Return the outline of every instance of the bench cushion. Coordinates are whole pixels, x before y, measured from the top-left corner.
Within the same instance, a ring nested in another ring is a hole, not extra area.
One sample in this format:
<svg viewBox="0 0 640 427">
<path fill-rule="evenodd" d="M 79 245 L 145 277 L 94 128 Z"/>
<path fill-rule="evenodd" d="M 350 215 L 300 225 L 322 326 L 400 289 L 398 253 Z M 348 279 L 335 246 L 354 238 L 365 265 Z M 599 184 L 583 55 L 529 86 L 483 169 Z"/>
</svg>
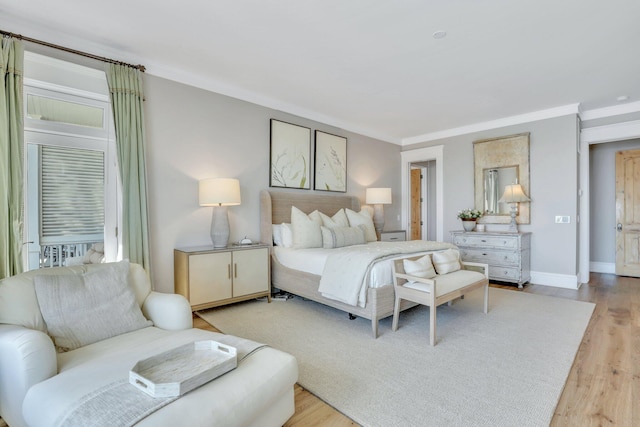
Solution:
<svg viewBox="0 0 640 427">
<path fill-rule="evenodd" d="M 457 271 L 437 276 L 433 279 L 436 284 L 436 297 L 442 296 L 470 285 L 486 278 L 484 275 L 476 271 L 466 270 L 459 270 Z M 420 282 L 407 282 L 403 287 L 419 290 L 425 292 L 429 292 L 428 285 Z"/>
</svg>

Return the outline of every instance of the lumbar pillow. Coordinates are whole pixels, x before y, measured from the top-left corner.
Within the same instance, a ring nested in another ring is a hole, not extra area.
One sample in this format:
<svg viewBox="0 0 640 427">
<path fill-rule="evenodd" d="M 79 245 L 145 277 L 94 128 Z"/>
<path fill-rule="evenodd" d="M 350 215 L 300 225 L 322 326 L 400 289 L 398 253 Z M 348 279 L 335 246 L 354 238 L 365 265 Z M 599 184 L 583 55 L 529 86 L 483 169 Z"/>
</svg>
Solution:
<svg viewBox="0 0 640 427">
<path fill-rule="evenodd" d="M 291 215 L 291 221 L 293 232 L 293 248 L 315 248 L 322 247 L 321 219 L 317 215 L 316 219 L 306 214 L 294 206 L 292 206 Z"/>
<path fill-rule="evenodd" d="M 123 262 L 103 264 L 101 268 L 81 274 L 49 275 L 38 275 L 34 277 L 34 285 L 39 306 L 49 333 L 60 351 L 72 350 L 104 339 L 150 326 L 152 322 L 146 319 L 142 313 L 128 279 L 130 269 L 128 260 Z"/>
<path fill-rule="evenodd" d="M 462 269 L 461 268 L 459 252 L 453 249 L 448 249 L 443 251 L 435 252 L 432 254 L 432 258 L 435 269 L 438 274 L 444 274 Z"/>
<path fill-rule="evenodd" d="M 432 263 L 431 258 L 428 254 L 416 260 L 404 259 L 403 264 L 405 273 L 409 275 L 418 277 L 428 279 L 432 278 L 436 276 L 436 272 Z"/>
<path fill-rule="evenodd" d="M 363 229 L 359 227 L 334 227 L 332 228 L 321 226 L 321 229 L 323 241 L 323 248 L 327 248 L 330 249 L 366 243 L 365 235 Z"/>
<path fill-rule="evenodd" d="M 370 211 L 366 209 L 362 209 L 361 211 L 357 213 L 349 208 L 345 209 L 348 220 L 351 227 L 356 227 L 360 225 L 364 225 L 365 229 L 365 237 L 368 242 L 377 241 L 377 236 Z"/>
</svg>

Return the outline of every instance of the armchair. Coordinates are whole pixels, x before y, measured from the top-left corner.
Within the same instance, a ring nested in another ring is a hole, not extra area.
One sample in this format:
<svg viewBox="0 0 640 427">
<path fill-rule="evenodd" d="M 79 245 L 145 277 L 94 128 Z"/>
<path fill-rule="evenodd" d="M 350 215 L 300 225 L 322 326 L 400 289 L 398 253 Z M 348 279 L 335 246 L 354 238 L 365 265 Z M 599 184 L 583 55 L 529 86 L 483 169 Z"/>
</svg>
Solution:
<svg viewBox="0 0 640 427">
<path fill-rule="evenodd" d="M 58 340 L 54 322 L 46 323 L 47 311 L 42 309 L 38 287 L 43 276 L 84 276 L 120 263 L 110 263 L 45 269 L 27 272 L 0 281 L 0 414 L 10 427 L 60 425 L 84 399 L 117 382 L 128 383 L 128 371 L 139 360 L 195 340 L 246 341 L 239 338 L 193 328 L 190 306 L 182 296 L 175 294 L 164 294 L 152 291 L 146 272 L 138 264 L 130 264 L 126 281 L 133 292 L 136 306 L 144 323 L 141 327 L 92 342 L 65 352 L 55 351 Z M 138 426 L 281 425 L 294 413 L 293 386 L 297 379 L 297 363 L 293 356 L 266 346 L 246 356 L 235 369 L 152 412 L 135 419 Z M 149 319 L 154 326 L 146 326 Z M 94 315 L 101 315 L 97 308 Z M 112 410 L 118 412 L 117 404 Z"/>
</svg>

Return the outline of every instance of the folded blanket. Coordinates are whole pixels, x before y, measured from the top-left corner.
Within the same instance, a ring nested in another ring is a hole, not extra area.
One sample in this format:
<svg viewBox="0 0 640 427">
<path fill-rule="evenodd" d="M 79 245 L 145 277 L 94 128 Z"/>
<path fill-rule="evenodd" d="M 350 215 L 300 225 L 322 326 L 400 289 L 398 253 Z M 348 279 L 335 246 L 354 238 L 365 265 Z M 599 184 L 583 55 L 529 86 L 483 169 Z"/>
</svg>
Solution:
<svg viewBox="0 0 640 427">
<path fill-rule="evenodd" d="M 455 248 L 454 244 L 443 242 L 416 240 L 412 241 L 390 242 L 372 242 L 366 245 L 359 245 L 342 248 L 334 254 L 329 255 L 326 261 L 318 290 L 324 296 L 351 305 L 364 307 L 366 302 L 365 298 L 360 298 L 361 295 L 366 295 L 366 284 L 365 279 L 371 268 L 375 262 L 405 254 L 408 255 L 440 250 Z"/>
</svg>

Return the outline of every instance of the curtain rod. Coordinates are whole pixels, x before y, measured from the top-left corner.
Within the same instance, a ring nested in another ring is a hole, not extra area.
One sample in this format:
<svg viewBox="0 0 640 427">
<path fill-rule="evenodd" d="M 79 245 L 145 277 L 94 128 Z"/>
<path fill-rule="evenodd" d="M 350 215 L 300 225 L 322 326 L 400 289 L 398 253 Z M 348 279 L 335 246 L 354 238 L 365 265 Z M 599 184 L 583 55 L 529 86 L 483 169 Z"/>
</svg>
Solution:
<svg viewBox="0 0 640 427">
<path fill-rule="evenodd" d="M 142 65 L 134 65 L 124 62 L 104 57 L 99 56 L 81 51 L 58 45 L 17 34 L 0 30 L 0 34 L 7 36 L 16 38 L 25 41 L 60 50 L 93 59 L 108 63 L 111 63 L 126 66 L 140 70 L 141 72 L 145 72 L 146 68 Z"/>
</svg>

